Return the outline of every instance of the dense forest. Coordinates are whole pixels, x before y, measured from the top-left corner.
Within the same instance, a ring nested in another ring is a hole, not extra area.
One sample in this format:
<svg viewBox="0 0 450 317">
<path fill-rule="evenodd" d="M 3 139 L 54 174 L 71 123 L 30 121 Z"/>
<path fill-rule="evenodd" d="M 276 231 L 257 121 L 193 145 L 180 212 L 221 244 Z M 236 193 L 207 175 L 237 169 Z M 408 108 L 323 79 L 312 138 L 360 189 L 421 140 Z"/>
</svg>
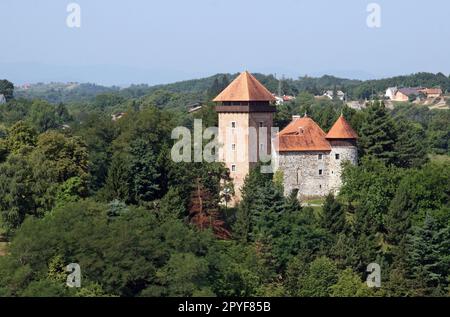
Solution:
<svg viewBox="0 0 450 317">
<path fill-rule="evenodd" d="M 279 174 L 261 174 L 257 167 L 245 179 L 242 202 L 234 209 L 226 205 L 225 187 L 232 188 L 228 170 L 220 163 L 175 163 L 170 158 L 172 128 L 179 126 L 192 127 L 194 118 L 201 118 L 205 127 L 218 124 L 211 98 L 232 80 L 234 75 L 221 74 L 204 80 L 195 80 L 157 87 L 133 86 L 126 89 L 115 88 L 82 97 L 59 92 L 48 101 L 45 93 L 36 98 L 14 92 L 6 80 L 0 86 L 8 101 L 0 106 L 0 296 L 450 296 L 450 110 L 432 110 L 412 104 L 405 104 L 390 110 L 379 100 L 369 101 L 363 110 L 352 110 L 339 101 L 314 98 L 314 90 L 339 86 L 348 87 L 358 99 L 373 89 L 378 92 L 391 85 L 437 85 L 449 90 L 449 77 L 421 74 L 392 80 L 363 82 L 344 80 L 329 77 L 286 80 L 282 86 L 284 92 L 298 96 L 295 101 L 279 106 L 274 123 L 282 129 L 294 114 L 307 113 L 327 131 L 342 112 L 358 134 L 359 165 L 345 167 L 342 188 L 338 196 L 328 195 L 321 206 L 308 206 L 297 200 L 295 192 L 285 198 Z M 67 288 L 65 266 L 70 263 L 79 263 L 82 274 L 81 288 Z M 381 288 L 368 288 L 365 282 L 367 264 L 380 263 L 382 280 Z M 273 76 L 255 75 L 271 90 L 278 90 L 278 80 Z M 205 102 L 203 110 L 189 115 L 184 106 L 198 100 Z M 114 111 L 126 111 L 126 115 L 115 122 L 110 119 Z"/>
</svg>

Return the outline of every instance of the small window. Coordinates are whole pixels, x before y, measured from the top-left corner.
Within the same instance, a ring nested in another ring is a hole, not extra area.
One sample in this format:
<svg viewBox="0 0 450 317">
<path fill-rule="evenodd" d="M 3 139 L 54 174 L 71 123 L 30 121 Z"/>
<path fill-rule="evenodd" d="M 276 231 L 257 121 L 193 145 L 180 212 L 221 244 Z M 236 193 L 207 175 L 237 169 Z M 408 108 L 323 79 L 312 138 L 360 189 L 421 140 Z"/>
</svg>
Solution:
<svg viewBox="0 0 450 317">
<path fill-rule="evenodd" d="M 232 172 L 235 172 L 236 170 L 236 165 L 233 164 L 231 167 Z"/>
<path fill-rule="evenodd" d="M 264 149 L 264 145 L 262 142 L 260 145 L 260 151 L 263 151 Z"/>
<path fill-rule="evenodd" d="M 322 154 L 318 154 L 318 159 L 321 160 L 323 159 L 323 155 Z"/>
<path fill-rule="evenodd" d="M 236 128 L 236 122 L 234 121 L 231 122 L 231 127 L 234 128 Z"/>
<path fill-rule="evenodd" d="M 321 169 L 319 169 L 319 175 L 323 175 L 323 170 Z"/>
<path fill-rule="evenodd" d="M 236 144 L 232 144 L 231 147 L 232 151 L 235 151 L 236 149 Z"/>
<path fill-rule="evenodd" d="M 319 185 L 319 188 L 322 189 L 322 185 Z"/>
<path fill-rule="evenodd" d="M 264 126 L 264 122 L 260 121 L 262 122 L 259 122 L 259 127 L 263 127 Z"/>
<path fill-rule="evenodd" d="M 335 159 L 338 160 L 340 159 L 340 154 L 335 154 Z"/>
</svg>

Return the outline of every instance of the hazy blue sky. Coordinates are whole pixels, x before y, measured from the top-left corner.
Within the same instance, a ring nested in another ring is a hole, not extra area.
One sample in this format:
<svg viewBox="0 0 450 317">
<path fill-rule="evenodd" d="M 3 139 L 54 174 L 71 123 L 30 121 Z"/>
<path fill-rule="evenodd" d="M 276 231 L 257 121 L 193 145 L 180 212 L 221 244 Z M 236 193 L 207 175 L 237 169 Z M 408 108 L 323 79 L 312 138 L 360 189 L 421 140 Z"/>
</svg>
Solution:
<svg viewBox="0 0 450 317">
<path fill-rule="evenodd" d="M 210 75 L 220 72 L 235 72 L 247 69 L 252 72 L 275 73 L 293 77 L 306 74 L 315 75 L 326 73 L 350 77 L 381 77 L 423 71 L 450 73 L 450 1 L 438 0 L 415 1 L 410 0 L 198 0 L 17 0 L 0 0 L 0 78 L 7 78 L 18 84 L 39 81 L 87 81 L 105 84 L 160 83 Z M 81 28 L 67 28 L 66 23 L 66 5 L 76 1 L 81 7 Z M 371 1 L 381 5 L 381 28 L 369 28 L 366 23 L 367 16 L 366 7 Z"/>
</svg>

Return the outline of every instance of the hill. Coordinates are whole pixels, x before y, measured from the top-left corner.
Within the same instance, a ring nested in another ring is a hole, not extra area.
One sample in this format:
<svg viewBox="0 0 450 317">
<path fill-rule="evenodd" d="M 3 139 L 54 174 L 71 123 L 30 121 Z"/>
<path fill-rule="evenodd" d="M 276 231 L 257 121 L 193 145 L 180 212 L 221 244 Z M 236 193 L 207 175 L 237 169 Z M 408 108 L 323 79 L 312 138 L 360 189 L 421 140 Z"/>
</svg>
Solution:
<svg viewBox="0 0 450 317">
<path fill-rule="evenodd" d="M 98 94 L 112 93 L 124 98 L 138 98 L 155 93 L 157 91 L 164 91 L 169 93 L 195 95 L 194 99 L 207 100 L 211 94 L 222 88 L 224 82 L 227 83 L 235 78 L 238 74 L 225 74 L 221 73 L 208 77 L 188 80 L 167 84 L 151 86 L 145 84 L 133 85 L 126 88 L 114 87 L 108 87 L 87 83 L 52 83 L 46 84 L 42 83 L 29 85 L 25 87 L 16 87 L 14 96 L 29 99 L 43 99 L 53 103 L 73 103 L 93 101 Z M 450 91 L 450 78 L 441 73 L 421 73 L 382 79 L 365 81 L 348 79 L 327 75 L 318 78 L 306 76 L 296 79 L 284 78 L 280 80 L 273 75 L 254 73 L 255 77 L 272 92 L 280 90 L 282 94 L 291 95 L 297 95 L 304 90 L 316 95 L 321 95 L 323 91 L 337 88 L 346 92 L 349 99 L 356 100 L 368 99 L 375 95 L 382 95 L 388 87 L 414 87 L 418 86 L 431 87 L 440 87 L 445 91 Z"/>
</svg>

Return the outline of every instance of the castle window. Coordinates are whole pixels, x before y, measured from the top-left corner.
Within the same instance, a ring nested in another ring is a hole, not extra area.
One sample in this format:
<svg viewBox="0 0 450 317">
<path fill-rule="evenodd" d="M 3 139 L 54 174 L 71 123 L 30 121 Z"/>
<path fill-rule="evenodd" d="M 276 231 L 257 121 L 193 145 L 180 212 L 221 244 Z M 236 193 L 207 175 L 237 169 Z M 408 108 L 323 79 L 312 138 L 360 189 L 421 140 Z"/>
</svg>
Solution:
<svg viewBox="0 0 450 317">
<path fill-rule="evenodd" d="M 319 185 L 319 188 L 322 189 L 322 185 Z"/>
<path fill-rule="evenodd" d="M 340 154 L 335 154 L 335 159 L 338 160 L 340 159 Z"/>
<path fill-rule="evenodd" d="M 264 122 L 260 121 L 259 123 L 259 127 L 263 127 L 264 126 Z"/>
<path fill-rule="evenodd" d="M 260 150 L 261 152 L 264 151 L 264 145 L 262 142 L 260 145 Z"/>
<path fill-rule="evenodd" d="M 236 171 L 236 166 L 234 163 L 231 167 L 231 171 L 234 172 Z"/>
<path fill-rule="evenodd" d="M 236 144 L 232 144 L 231 147 L 232 151 L 235 151 L 236 149 Z"/>
<path fill-rule="evenodd" d="M 231 127 L 234 128 L 236 128 L 236 122 L 234 121 L 231 122 Z"/>
<path fill-rule="evenodd" d="M 321 160 L 323 159 L 323 155 L 322 154 L 318 154 L 318 159 Z"/>
<path fill-rule="evenodd" d="M 323 170 L 321 169 L 319 169 L 319 175 L 323 175 Z"/>
</svg>

